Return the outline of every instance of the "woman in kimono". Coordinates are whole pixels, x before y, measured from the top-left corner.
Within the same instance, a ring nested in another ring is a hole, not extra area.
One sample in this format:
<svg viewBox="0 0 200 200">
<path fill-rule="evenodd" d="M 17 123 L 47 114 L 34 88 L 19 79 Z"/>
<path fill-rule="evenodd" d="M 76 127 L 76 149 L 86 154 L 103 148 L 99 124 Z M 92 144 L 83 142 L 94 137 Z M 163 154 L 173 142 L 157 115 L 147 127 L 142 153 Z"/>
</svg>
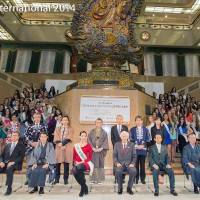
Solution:
<svg viewBox="0 0 200 200">
<path fill-rule="evenodd" d="M 104 167 L 105 158 L 106 154 L 109 149 L 107 133 L 106 132 L 102 127 L 103 122 L 102 119 L 98 118 L 97 119 L 95 122 L 95 128 L 91 130 L 88 136 L 88 140 L 92 147 L 93 151 L 93 156 L 92 161 L 94 164 L 94 170 L 91 180 L 94 183 L 100 183 L 105 180 Z"/>
<path fill-rule="evenodd" d="M 55 153 L 54 149 L 53 144 L 48 142 L 48 134 L 45 132 L 41 132 L 40 137 L 40 141 L 33 151 L 32 152 L 29 161 L 28 166 L 31 166 L 31 168 L 29 176 L 29 187 L 33 189 L 28 193 L 32 194 L 38 191 L 38 187 L 40 187 L 39 194 L 44 194 L 44 189 L 46 178 L 46 176 L 49 170 L 53 170 L 56 163 L 55 157 Z"/>
<path fill-rule="evenodd" d="M 68 185 L 69 169 L 69 164 L 72 163 L 73 149 L 72 142 L 73 134 L 73 130 L 71 126 L 70 125 L 69 117 L 67 116 L 63 116 L 61 123 L 61 126 L 55 129 L 54 136 L 54 143 L 56 144 L 55 148 L 56 156 L 56 163 L 57 161 L 56 168 L 56 176 L 55 183 L 59 183 L 60 175 L 60 169 L 62 162 L 64 166 L 64 177 L 63 177 L 65 186 L 67 183 Z"/>
<path fill-rule="evenodd" d="M 94 165 L 91 161 L 92 159 L 92 155 L 93 153 L 92 148 L 90 144 L 88 144 L 87 139 L 88 139 L 87 134 L 85 131 L 81 131 L 80 134 L 80 142 L 74 145 L 73 154 L 73 163 L 74 165 L 73 170 L 73 174 L 77 182 L 80 184 L 81 188 L 79 195 L 81 197 L 88 194 L 88 188 L 86 184 L 86 181 L 84 172 L 89 170 L 91 175 L 93 173 Z"/>
</svg>

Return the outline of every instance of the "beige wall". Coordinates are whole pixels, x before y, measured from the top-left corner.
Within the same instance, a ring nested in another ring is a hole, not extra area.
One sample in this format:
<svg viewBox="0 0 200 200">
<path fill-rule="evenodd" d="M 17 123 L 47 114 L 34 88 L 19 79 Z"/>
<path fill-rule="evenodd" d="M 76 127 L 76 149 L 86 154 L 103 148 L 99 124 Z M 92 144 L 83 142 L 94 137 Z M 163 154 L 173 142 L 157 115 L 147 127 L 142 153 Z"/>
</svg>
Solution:
<svg viewBox="0 0 200 200">
<path fill-rule="evenodd" d="M 75 134 L 73 140 L 75 143 L 79 141 L 79 133 L 81 130 L 85 130 L 89 132 L 93 127 L 94 129 L 94 124 L 80 124 L 79 120 L 80 112 L 80 100 L 82 95 L 87 95 L 108 96 L 127 96 L 130 98 L 131 104 L 131 121 L 129 125 L 129 128 L 133 126 L 134 124 L 134 117 L 139 114 L 143 116 L 145 116 L 145 106 L 146 104 L 151 106 L 152 107 L 156 106 L 155 105 L 155 100 L 151 97 L 143 93 L 136 90 L 129 90 L 111 89 L 107 90 L 103 89 L 74 89 L 57 97 L 56 98 L 56 104 L 58 104 L 64 114 L 68 114 L 71 120 L 71 124 L 75 131 Z M 109 141 L 110 149 L 106 157 L 106 168 L 112 169 L 112 147 L 110 137 L 110 133 L 108 134 L 109 138 Z"/>
<path fill-rule="evenodd" d="M 13 96 L 13 95 L 15 91 L 17 89 L 7 83 L 1 80 L 0 81 L 0 103 L 1 103 L 3 102 L 5 98 Z"/>
</svg>

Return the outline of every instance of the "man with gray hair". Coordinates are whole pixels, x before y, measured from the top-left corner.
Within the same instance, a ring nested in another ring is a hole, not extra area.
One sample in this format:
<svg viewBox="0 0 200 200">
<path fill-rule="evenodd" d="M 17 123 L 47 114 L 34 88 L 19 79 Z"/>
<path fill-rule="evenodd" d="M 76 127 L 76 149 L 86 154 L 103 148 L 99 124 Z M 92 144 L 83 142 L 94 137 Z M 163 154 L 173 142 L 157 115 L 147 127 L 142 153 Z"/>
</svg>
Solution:
<svg viewBox="0 0 200 200">
<path fill-rule="evenodd" d="M 124 126 L 124 119 L 122 115 L 120 114 L 119 113 L 116 117 L 116 125 L 112 126 L 111 129 L 111 141 L 114 149 L 115 142 L 116 143 L 120 141 L 121 141 L 120 134 L 123 131 L 127 131 L 128 133 L 128 128 L 125 124 Z"/>
<path fill-rule="evenodd" d="M 127 189 L 127 193 L 130 193 L 128 194 L 133 195 L 132 187 L 136 176 L 136 170 L 135 166 L 136 162 L 136 151 L 134 145 L 134 144 L 129 141 L 129 133 L 125 131 L 122 131 L 120 134 L 121 141 L 117 142 L 114 147 L 113 155 L 113 159 L 115 168 L 115 172 L 117 180 L 118 186 L 118 194 L 122 194 L 123 190 L 123 174 L 125 173 L 129 174 L 129 179 Z"/>
</svg>

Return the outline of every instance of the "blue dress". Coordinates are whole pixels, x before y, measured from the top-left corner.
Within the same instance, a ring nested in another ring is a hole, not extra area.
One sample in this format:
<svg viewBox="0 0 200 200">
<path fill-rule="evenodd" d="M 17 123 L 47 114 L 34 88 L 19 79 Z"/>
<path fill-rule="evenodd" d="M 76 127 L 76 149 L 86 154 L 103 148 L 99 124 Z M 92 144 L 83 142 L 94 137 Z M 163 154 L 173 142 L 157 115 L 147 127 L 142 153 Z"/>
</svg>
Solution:
<svg viewBox="0 0 200 200">
<path fill-rule="evenodd" d="M 167 130 L 165 126 L 163 126 L 164 128 L 164 144 L 167 145 L 172 143 L 170 136 L 170 134 L 168 130 Z M 169 130 L 171 130 L 172 126 L 170 123 L 168 124 L 167 125 Z"/>
</svg>

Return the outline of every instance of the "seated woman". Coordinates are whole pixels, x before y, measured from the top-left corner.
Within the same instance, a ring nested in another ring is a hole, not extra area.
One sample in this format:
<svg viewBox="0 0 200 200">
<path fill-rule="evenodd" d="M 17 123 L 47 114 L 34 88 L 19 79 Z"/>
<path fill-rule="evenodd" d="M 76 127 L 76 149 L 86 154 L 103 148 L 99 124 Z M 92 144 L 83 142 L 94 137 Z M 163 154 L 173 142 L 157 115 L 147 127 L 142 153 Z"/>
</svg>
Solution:
<svg viewBox="0 0 200 200">
<path fill-rule="evenodd" d="M 91 175 L 93 173 L 94 165 L 91 161 L 92 159 L 92 153 L 93 153 L 91 145 L 87 143 L 87 134 L 85 131 L 81 131 L 83 132 L 80 132 L 80 143 L 78 143 L 74 145 L 73 154 L 73 161 L 74 165 L 73 170 L 73 174 L 77 182 L 80 184 L 81 188 L 79 195 L 81 197 L 88 194 L 88 188 L 86 184 L 85 176 L 84 172 L 89 170 Z"/>
<path fill-rule="evenodd" d="M 41 132 L 40 137 L 40 142 L 39 142 L 37 147 L 34 149 L 32 153 L 29 161 L 28 166 L 33 166 L 31 167 L 30 176 L 29 187 L 34 189 L 32 189 L 29 193 L 31 194 L 34 193 L 38 191 L 38 187 L 40 187 L 39 194 L 44 194 L 44 189 L 46 178 L 47 172 L 52 169 L 53 169 L 55 164 L 56 164 L 54 146 L 53 148 L 53 144 L 48 142 L 48 140 L 47 142 L 48 136 L 46 132 Z"/>
</svg>

